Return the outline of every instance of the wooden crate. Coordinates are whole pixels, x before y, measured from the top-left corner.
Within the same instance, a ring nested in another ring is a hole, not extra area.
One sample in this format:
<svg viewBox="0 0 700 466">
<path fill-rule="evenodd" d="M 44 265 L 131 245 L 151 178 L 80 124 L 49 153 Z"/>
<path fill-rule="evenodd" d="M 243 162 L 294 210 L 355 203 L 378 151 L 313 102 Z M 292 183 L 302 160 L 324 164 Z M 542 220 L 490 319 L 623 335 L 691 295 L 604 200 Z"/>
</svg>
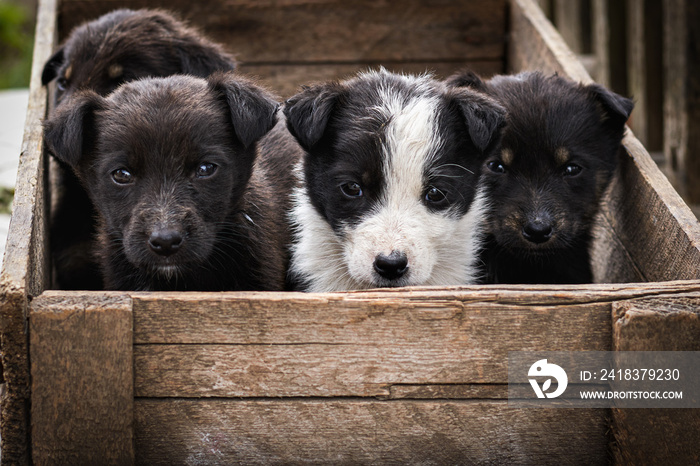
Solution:
<svg viewBox="0 0 700 466">
<path fill-rule="evenodd" d="M 477 286 L 401 289 L 322 294 L 282 293 L 185 293 L 67 292 L 52 290 L 46 231 L 50 195 L 40 122 L 47 114 L 47 93 L 40 83 L 41 68 L 57 42 L 77 23 L 120 6 L 157 6 L 156 1 L 41 0 L 39 11 L 30 99 L 12 219 L 2 274 L 2 360 L 4 368 L 1 429 L 3 464 L 225 464 L 238 463 L 581 464 L 697 461 L 698 410 L 514 409 L 507 406 L 507 353 L 520 350 L 700 350 L 700 225 L 631 132 L 626 135 L 620 170 L 608 192 L 598 223 L 594 255 L 596 280 L 606 284 L 571 286 Z M 533 0 L 440 2 L 419 0 L 401 2 L 273 0 L 268 2 L 238 1 L 170 4 L 240 56 L 242 71 L 258 74 L 283 96 L 291 95 L 300 83 L 339 77 L 374 64 L 405 71 L 436 69 L 441 76 L 466 65 L 484 74 L 537 68 L 589 83 L 590 78 Z"/>
</svg>

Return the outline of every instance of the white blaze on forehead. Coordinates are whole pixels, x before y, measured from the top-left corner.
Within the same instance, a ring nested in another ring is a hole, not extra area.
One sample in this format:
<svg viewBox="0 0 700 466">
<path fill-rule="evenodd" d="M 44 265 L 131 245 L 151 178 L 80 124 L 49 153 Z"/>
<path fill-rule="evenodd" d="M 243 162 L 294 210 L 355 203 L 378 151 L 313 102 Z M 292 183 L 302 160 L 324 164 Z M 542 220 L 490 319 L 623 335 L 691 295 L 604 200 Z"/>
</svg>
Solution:
<svg viewBox="0 0 700 466">
<path fill-rule="evenodd" d="M 425 173 L 438 153 L 440 144 L 439 135 L 436 122 L 437 118 L 438 98 L 426 90 L 408 98 L 396 89 L 386 87 L 379 90 L 381 103 L 374 109 L 388 120 L 385 129 L 385 141 L 383 147 L 383 167 L 385 182 L 383 204 L 389 208 L 395 208 L 401 205 L 420 204 L 424 189 Z"/>
</svg>

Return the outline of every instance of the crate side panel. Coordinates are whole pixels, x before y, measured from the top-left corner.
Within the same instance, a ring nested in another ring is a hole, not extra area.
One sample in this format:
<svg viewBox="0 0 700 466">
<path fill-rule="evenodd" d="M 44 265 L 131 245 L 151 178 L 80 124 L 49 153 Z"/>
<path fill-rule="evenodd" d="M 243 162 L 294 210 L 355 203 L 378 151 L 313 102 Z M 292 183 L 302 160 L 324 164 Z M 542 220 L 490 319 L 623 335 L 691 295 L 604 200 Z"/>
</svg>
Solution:
<svg viewBox="0 0 700 466">
<path fill-rule="evenodd" d="M 329 464 L 481 464 L 601 464 L 606 462 L 608 410 L 512 409 L 503 401 L 455 401 L 289 400 L 251 401 L 219 400 L 167 400 L 137 399 L 135 405 L 136 463 L 149 465 L 194 463 L 205 464 L 295 464 L 306 463 Z"/>
<path fill-rule="evenodd" d="M 48 199 L 48 191 L 46 187 L 45 162 L 42 152 L 43 143 L 41 121 L 46 114 L 46 91 L 41 84 L 41 71 L 44 61 L 49 57 L 55 43 L 56 0 L 42 0 L 39 5 L 36 25 L 29 99 L 19 163 L 13 203 L 13 213 L 10 223 L 0 279 L 0 352 L 2 359 L 4 386 L 1 396 L 0 432 L 3 464 L 25 464 L 29 462 L 29 408 L 30 386 L 27 323 L 26 317 L 29 297 L 40 293 L 48 284 L 50 269 L 48 261 L 46 228 Z"/>
<path fill-rule="evenodd" d="M 421 61 L 462 61 L 466 59 L 502 59 L 504 53 L 506 0 L 486 2 L 471 0 L 459 2 L 420 0 L 401 2 L 378 2 L 367 0 L 348 2 L 337 0 L 312 1 L 304 0 L 276 0 L 263 2 L 251 0 L 221 1 L 206 0 L 199 2 L 172 2 L 165 7 L 177 12 L 205 31 L 209 36 L 222 43 L 244 63 L 327 62 L 335 63 Z M 145 7 L 163 7 L 163 2 L 154 0 L 93 1 L 85 0 L 66 0 L 61 3 L 60 36 L 65 37 L 73 27 L 85 20 L 89 20 L 118 7 L 140 8 Z"/>
<path fill-rule="evenodd" d="M 348 78 L 359 72 L 379 68 L 377 63 L 366 62 L 354 64 L 306 64 L 302 63 L 292 64 L 266 64 L 244 63 L 240 65 L 239 71 L 248 75 L 261 78 L 263 84 L 284 98 L 290 97 L 301 90 L 301 86 Z M 443 79 L 453 74 L 456 70 L 468 68 L 486 77 L 501 73 L 503 69 L 503 63 L 502 59 L 490 60 L 443 62 L 427 62 L 385 63 L 381 66 L 392 72 L 418 74 L 429 72 L 439 79 Z"/>
</svg>

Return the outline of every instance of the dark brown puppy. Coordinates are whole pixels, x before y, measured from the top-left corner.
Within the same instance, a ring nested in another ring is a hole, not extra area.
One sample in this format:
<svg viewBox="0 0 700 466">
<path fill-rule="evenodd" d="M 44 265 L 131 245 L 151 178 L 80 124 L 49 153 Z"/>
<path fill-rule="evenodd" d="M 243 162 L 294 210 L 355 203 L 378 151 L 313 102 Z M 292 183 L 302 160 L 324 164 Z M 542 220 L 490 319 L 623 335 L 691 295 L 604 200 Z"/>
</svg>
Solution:
<svg viewBox="0 0 700 466">
<path fill-rule="evenodd" d="M 259 152 L 257 143 L 277 122 L 277 103 L 261 88 L 230 73 L 216 73 L 206 80 L 188 76 L 143 79 L 127 83 L 105 98 L 92 91 L 80 91 L 58 108 L 54 116 L 45 123 L 45 140 L 56 156 L 73 168 L 85 186 L 98 212 L 98 238 L 95 244 L 107 288 L 123 290 L 280 290 L 285 287 L 288 195 L 278 190 L 291 184 L 293 158 L 287 159 L 276 152 Z"/>
<path fill-rule="evenodd" d="M 219 45 L 207 39 L 197 31 L 177 19 L 170 13 L 158 10 L 139 10 L 119 9 L 75 28 L 66 40 L 46 63 L 42 75 L 42 83 L 46 85 L 56 78 L 56 91 L 55 98 L 57 103 L 79 89 L 89 88 L 101 95 L 106 95 L 118 87 L 121 83 L 145 77 L 168 76 L 174 74 L 188 74 L 205 78 L 215 71 L 231 71 L 236 65 L 234 58 Z"/>
<path fill-rule="evenodd" d="M 490 204 L 488 235 L 482 259 L 486 266 L 487 280 L 492 283 L 587 283 L 593 280 L 590 262 L 591 231 L 601 198 L 614 173 L 626 122 L 634 106 L 633 102 L 596 84 L 582 85 L 558 76 L 545 76 L 537 72 L 527 72 L 512 76 L 497 76 L 485 82 L 470 72 L 451 77 L 447 83 L 456 86 L 467 86 L 483 92 L 496 99 L 508 112 L 500 151 L 487 160 L 482 179 Z"/>
<path fill-rule="evenodd" d="M 235 60 L 219 46 L 164 11 L 120 9 L 76 28 L 47 62 L 42 73 L 43 85 L 56 80 L 53 102 L 55 107 L 79 89 L 91 89 L 101 95 L 106 95 L 125 82 L 144 77 L 183 74 L 205 77 L 216 71 L 227 71 L 235 69 Z M 102 285 L 95 260 L 89 246 L 95 234 L 94 208 L 83 188 L 67 167 L 59 165 L 55 178 L 58 189 L 52 210 L 51 233 L 51 245 L 58 287 L 69 289 L 101 289 Z"/>
</svg>

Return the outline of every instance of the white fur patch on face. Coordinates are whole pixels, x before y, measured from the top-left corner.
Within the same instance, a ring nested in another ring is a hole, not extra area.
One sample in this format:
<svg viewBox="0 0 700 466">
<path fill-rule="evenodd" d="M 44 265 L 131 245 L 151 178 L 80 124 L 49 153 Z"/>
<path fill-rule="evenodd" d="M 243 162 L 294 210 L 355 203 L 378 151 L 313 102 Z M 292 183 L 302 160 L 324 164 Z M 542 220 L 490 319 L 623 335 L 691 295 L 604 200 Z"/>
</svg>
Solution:
<svg viewBox="0 0 700 466">
<path fill-rule="evenodd" d="M 436 162 L 442 144 L 437 126 L 439 99 L 426 78 L 405 77 L 411 87 L 426 87 L 411 97 L 392 88 L 380 88 L 377 105 L 369 110 L 388 122 L 382 152 L 384 179 L 384 194 L 374 209 L 358 224 L 346 226 L 338 236 L 311 204 L 305 191 L 300 188 L 295 194 L 295 206 L 292 217 L 297 226 L 296 241 L 293 247 L 291 272 L 309 283 L 308 291 L 321 292 L 394 286 L 429 285 L 443 286 L 474 283 L 477 278 L 477 264 L 486 212 L 485 194 L 479 190 L 467 215 L 462 215 L 450 210 L 433 212 L 422 202 L 427 188 L 425 175 Z M 379 254 L 387 256 L 394 252 L 404 253 L 408 260 L 408 271 L 399 279 L 387 280 L 374 270 L 375 259 Z"/>
</svg>

